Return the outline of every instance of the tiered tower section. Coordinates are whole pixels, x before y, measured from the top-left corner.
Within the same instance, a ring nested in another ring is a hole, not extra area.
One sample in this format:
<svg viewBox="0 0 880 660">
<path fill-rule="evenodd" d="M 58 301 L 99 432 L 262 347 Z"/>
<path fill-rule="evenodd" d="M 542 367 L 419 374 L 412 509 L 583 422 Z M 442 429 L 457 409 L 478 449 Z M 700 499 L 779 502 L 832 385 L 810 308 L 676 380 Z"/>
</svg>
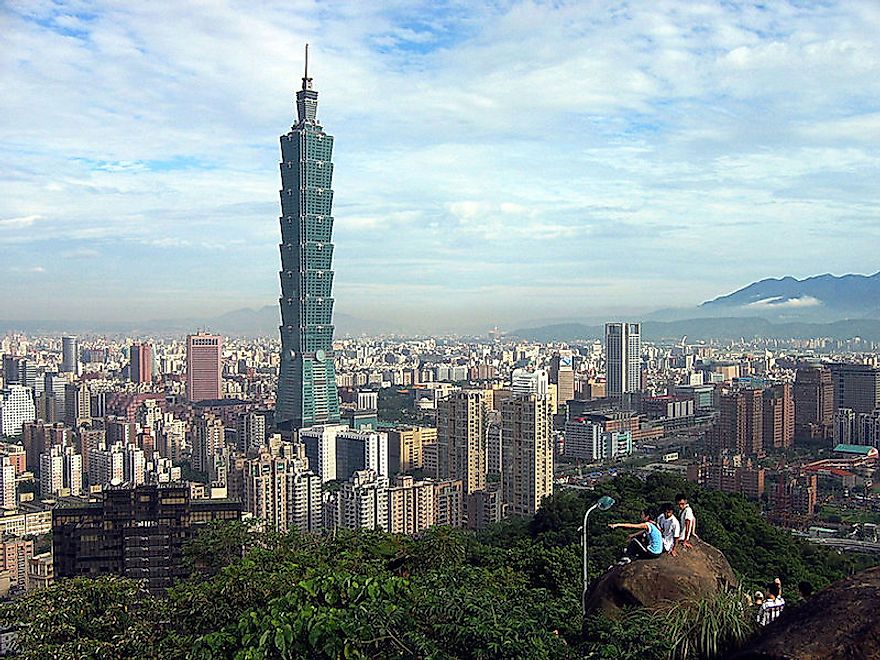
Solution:
<svg viewBox="0 0 880 660">
<path fill-rule="evenodd" d="M 324 132 L 316 117 L 318 95 L 308 74 L 308 51 L 306 47 L 306 66 L 301 90 L 296 93 L 297 121 L 286 135 L 281 136 L 281 245 L 281 355 L 276 407 L 276 423 L 280 428 L 295 429 L 339 421 L 339 403 L 333 354 L 332 242 L 332 156 L 333 138 Z"/>
</svg>

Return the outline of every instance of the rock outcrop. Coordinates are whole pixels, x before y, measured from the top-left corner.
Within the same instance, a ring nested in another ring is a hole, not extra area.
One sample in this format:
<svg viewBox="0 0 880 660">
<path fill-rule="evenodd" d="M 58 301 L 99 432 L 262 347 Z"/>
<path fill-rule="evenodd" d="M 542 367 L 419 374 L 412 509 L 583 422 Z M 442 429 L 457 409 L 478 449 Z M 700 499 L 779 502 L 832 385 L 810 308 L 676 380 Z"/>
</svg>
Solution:
<svg viewBox="0 0 880 660">
<path fill-rule="evenodd" d="M 586 614 L 601 613 L 614 617 L 625 607 L 638 607 L 659 608 L 671 602 L 710 596 L 737 585 L 737 580 L 727 560 L 721 552 L 705 542 L 695 541 L 693 548 L 680 551 L 676 557 L 664 553 L 659 559 L 639 560 L 623 566 L 614 566 L 591 587 L 586 599 Z"/>
<path fill-rule="evenodd" d="M 834 583 L 796 607 L 787 607 L 777 621 L 768 626 L 742 651 L 731 656 L 739 660 L 864 660 L 880 658 L 880 567 L 875 567 Z"/>
</svg>

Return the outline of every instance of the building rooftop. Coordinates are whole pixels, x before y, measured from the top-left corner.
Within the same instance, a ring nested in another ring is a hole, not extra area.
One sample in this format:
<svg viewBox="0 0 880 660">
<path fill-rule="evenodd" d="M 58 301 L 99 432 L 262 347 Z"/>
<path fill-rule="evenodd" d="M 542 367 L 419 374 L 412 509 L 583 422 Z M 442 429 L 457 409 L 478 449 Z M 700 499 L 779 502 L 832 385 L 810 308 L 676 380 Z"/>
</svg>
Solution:
<svg viewBox="0 0 880 660">
<path fill-rule="evenodd" d="M 839 443 L 834 448 L 834 452 L 840 453 L 855 454 L 865 456 L 877 456 L 878 452 L 875 447 L 864 445 L 847 444 Z"/>
</svg>

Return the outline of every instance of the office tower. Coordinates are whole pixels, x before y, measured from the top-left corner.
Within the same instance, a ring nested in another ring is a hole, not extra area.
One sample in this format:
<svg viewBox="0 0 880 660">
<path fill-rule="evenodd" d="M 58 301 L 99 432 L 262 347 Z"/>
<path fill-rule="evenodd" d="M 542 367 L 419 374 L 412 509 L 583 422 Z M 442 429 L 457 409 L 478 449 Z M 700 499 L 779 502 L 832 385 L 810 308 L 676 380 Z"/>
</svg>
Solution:
<svg viewBox="0 0 880 660">
<path fill-rule="evenodd" d="M 41 454 L 40 461 L 40 493 L 41 497 L 51 497 L 60 495 L 64 486 L 64 463 L 63 448 L 59 445 L 55 445 L 48 449 L 46 453 Z"/>
<path fill-rule="evenodd" d="M 537 396 L 547 396 L 549 387 L 549 379 L 547 371 L 542 369 L 538 369 L 534 371 L 530 371 L 520 368 L 513 370 L 511 390 L 514 395 L 526 395 L 533 394 Z"/>
<path fill-rule="evenodd" d="M 60 372 L 79 374 L 79 356 L 78 341 L 76 337 L 66 336 L 62 338 L 62 360 Z"/>
<path fill-rule="evenodd" d="M 152 382 L 153 373 L 153 354 L 152 345 L 148 343 L 135 343 L 130 346 L 129 351 L 129 373 L 131 382 L 140 384 Z"/>
<path fill-rule="evenodd" d="M 502 403 L 502 499 L 509 515 L 531 516 L 538 510 L 544 497 L 553 494 L 553 454 L 552 415 L 548 398 L 531 394 L 516 396 Z"/>
<path fill-rule="evenodd" d="M 10 586 L 24 590 L 27 586 L 28 566 L 33 555 L 34 545 L 33 538 L 4 538 L 0 543 L 0 559 L 2 563 L 0 570 L 8 575 L 10 579 Z"/>
<path fill-rule="evenodd" d="M 267 527 L 283 533 L 291 529 L 316 533 L 321 531 L 323 522 L 321 478 L 309 468 L 303 446 L 290 443 L 282 443 L 271 450 L 264 447 L 257 458 L 246 460 L 244 480 L 246 510 L 257 519 L 262 520 Z"/>
<path fill-rule="evenodd" d="M 795 435 L 801 439 L 827 439 L 833 434 L 834 407 L 834 387 L 831 372 L 826 366 L 797 369 L 793 392 L 795 415 Z"/>
<path fill-rule="evenodd" d="M 875 408 L 880 407 L 880 369 L 864 364 L 836 363 L 830 365 L 834 390 L 834 409 L 845 408 L 851 409 L 857 413 L 871 413 Z"/>
<path fill-rule="evenodd" d="M 9 385 L 4 391 L 0 392 L 0 436 L 14 437 L 22 433 L 22 428 L 25 423 L 34 422 L 36 412 L 33 399 L 28 388 L 22 385 Z"/>
<path fill-rule="evenodd" d="M 91 419 L 91 394 L 88 387 L 85 383 L 79 384 L 68 383 L 65 387 L 65 409 L 64 422 L 71 427 L 76 427 L 81 424 L 88 423 Z"/>
<path fill-rule="evenodd" d="M 187 336 L 186 359 L 187 385 L 187 396 L 192 403 L 207 400 L 219 400 L 223 398 L 222 366 L 222 336 L 199 333 Z"/>
<path fill-rule="evenodd" d="M 265 443 L 266 437 L 266 419 L 263 414 L 255 412 L 248 412 L 239 414 L 236 420 L 236 441 L 239 452 L 244 453 L 257 453 Z"/>
<path fill-rule="evenodd" d="M 605 323 L 606 393 L 608 397 L 621 397 L 625 394 L 636 392 L 640 389 L 641 357 L 640 323 Z"/>
<path fill-rule="evenodd" d="M 367 469 L 375 471 L 378 475 L 388 477 L 390 473 L 389 466 L 388 435 L 384 432 L 343 430 L 336 435 L 336 478 L 340 480 L 347 480 L 354 472 Z"/>
<path fill-rule="evenodd" d="M 571 351 L 561 351 L 551 359 L 550 370 L 549 369 L 550 382 L 557 385 L 557 401 L 560 406 L 575 398 L 574 376 L 573 363 L 573 355 Z"/>
<path fill-rule="evenodd" d="M 310 469 L 320 476 L 323 482 L 334 480 L 338 478 L 345 479 L 350 475 L 338 475 L 337 464 L 337 435 L 342 432 L 348 430 L 347 426 L 338 424 L 329 424 L 300 429 L 298 436 L 300 441 L 305 447 Z"/>
<path fill-rule="evenodd" d="M 325 508 L 325 526 L 331 530 L 339 528 L 350 529 L 386 530 L 388 525 L 388 501 L 389 481 L 387 477 L 379 475 L 373 470 L 356 471 L 349 480 L 342 484 L 342 487 L 327 500 Z"/>
<path fill-rule="evenodd" d="M 17 508 L 16 487 L 16 471 L 14 466 L 8 456 L 0 456 L 0 509 L 8 510 Z"/>
<path fill-rule="evenodd" d="M 193 435 L 192 444 L 192 468 L 197 471 L 205 473 L 209 472 L 209 462 L 215 453 L 217 449 L 225 445 L 225 429 L 221 419 L 212 413 L 205 413 L 194 419 L 192 430 Z"/>
<path fill-rule="evenodd" d="M 214 499 L 191 500 L 189 486 L 183 483 L 110 488 L 104 491 L 100 501 L 81 503 L 61 500 L 52 512 L 53 550 L 55 578 L 82 576 L 116 575 L 145 581 L 146 589 L 156 594 L 188 575 L 183 550 L 202 525 L 214 520 L 238 520 L 241 516 L 241 504 L 230 500 Z"/>
<path fill-rule="evenodd" d="M 482 391 L 470 390 L 453 392 L 448 397 L 437 404 L 437 430 L 438 434 L 437 449 L 438 475 L 440 479 L 461 480 L 464 494 L 479 490 L 484 490 L 486 485 L 486 406 Z"/>
<path fill-rule="evenodd" d="M 717 451 L 726 451 L 735 454 L 764 456 L 763 435 L 763 392 L 759 389 L 739 389 L 721 393 L 719 415 L 714 435 L 709 433 L 710 449 Z"/>
<path fill-rule="evenodd" d="M 792 394 L 792 387 L 790 383 L 780 383 L 771 386 L 763 391 L 763 449 L 784 449 L 792 446 L 794 442 L 794 402 Z"/>
<path fill-rule="evenodd" d="M 302 88 L 297 94 L 297 121 L 288 133 L 281 137 L 281 265 L 281 354 L 275 418 L 281 428 L 300 428 L 338 422 L 340 414 L 333 353 L 332 242 L 332 154 L 333 138 L 325 132 L 316 118 L 317 94 L 313 87 L 307 71 L 302 80 Z"/>
</svg>

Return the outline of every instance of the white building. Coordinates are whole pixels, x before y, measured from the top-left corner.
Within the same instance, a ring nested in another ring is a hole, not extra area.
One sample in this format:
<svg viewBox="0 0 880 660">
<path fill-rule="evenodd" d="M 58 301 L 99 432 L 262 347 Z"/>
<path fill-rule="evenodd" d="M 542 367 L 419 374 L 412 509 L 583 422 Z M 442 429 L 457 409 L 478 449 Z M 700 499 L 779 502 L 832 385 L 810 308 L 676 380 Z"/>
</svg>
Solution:
<svg viewBox="0 0 880 660">
<path fill-rule="evenodd" d="M 631 432 L 613 432 L 605 431 L 602 424 L 583 419 L 570 420 L 566 425 L 564 448 L 563 454 L 567 457 L 588 462 L 594 462 L 611 460 L 631 454 L 633 446 Z"/>
<path fill-rule="evenodd" d="M 47 452 L 40 454 L 40 493 L 41 497 L 51 497 L 61 495 L 64 485 L 64 461 L 63 450 L 60 445 L 54 445 Z"/>
<path fill-rule="evenodd" d="M 23 423 L 36 421 L 36 412 L 34 401 L 28 388 L 21 385 L 9 385 L 5 391 L 0 394 L 0 434 L 11 437 L 21 434 Z"/>
<path fill-rule="evenodd" d="M 342 485 L 340 490 L 329 495 L 325 504 L 325 525 L 327 529 L 345 528 L 350 529 L 388 529 L 389 481 L 387 477 L 378 475 L 374 470 L 362 470 L 354 473 L 351 479 Z"/>
<path fill-rule="evenodd" d="M 7 456 L 0 456 L 0 508 L 7 510 L 13 510 L 17 507 L 16 492 L 16 479 L 15 468 Z"/>
<path fill-rule="evenodd" d="M 547 371 L 543 369 L 538 369 L 534 371 L 518 368 L 513 371 L 512 378 L 512 391 L 514 395 L 535 395 L 541 397 L 548 395 L 549 387 L 549 376 Z"/>
</svg>

